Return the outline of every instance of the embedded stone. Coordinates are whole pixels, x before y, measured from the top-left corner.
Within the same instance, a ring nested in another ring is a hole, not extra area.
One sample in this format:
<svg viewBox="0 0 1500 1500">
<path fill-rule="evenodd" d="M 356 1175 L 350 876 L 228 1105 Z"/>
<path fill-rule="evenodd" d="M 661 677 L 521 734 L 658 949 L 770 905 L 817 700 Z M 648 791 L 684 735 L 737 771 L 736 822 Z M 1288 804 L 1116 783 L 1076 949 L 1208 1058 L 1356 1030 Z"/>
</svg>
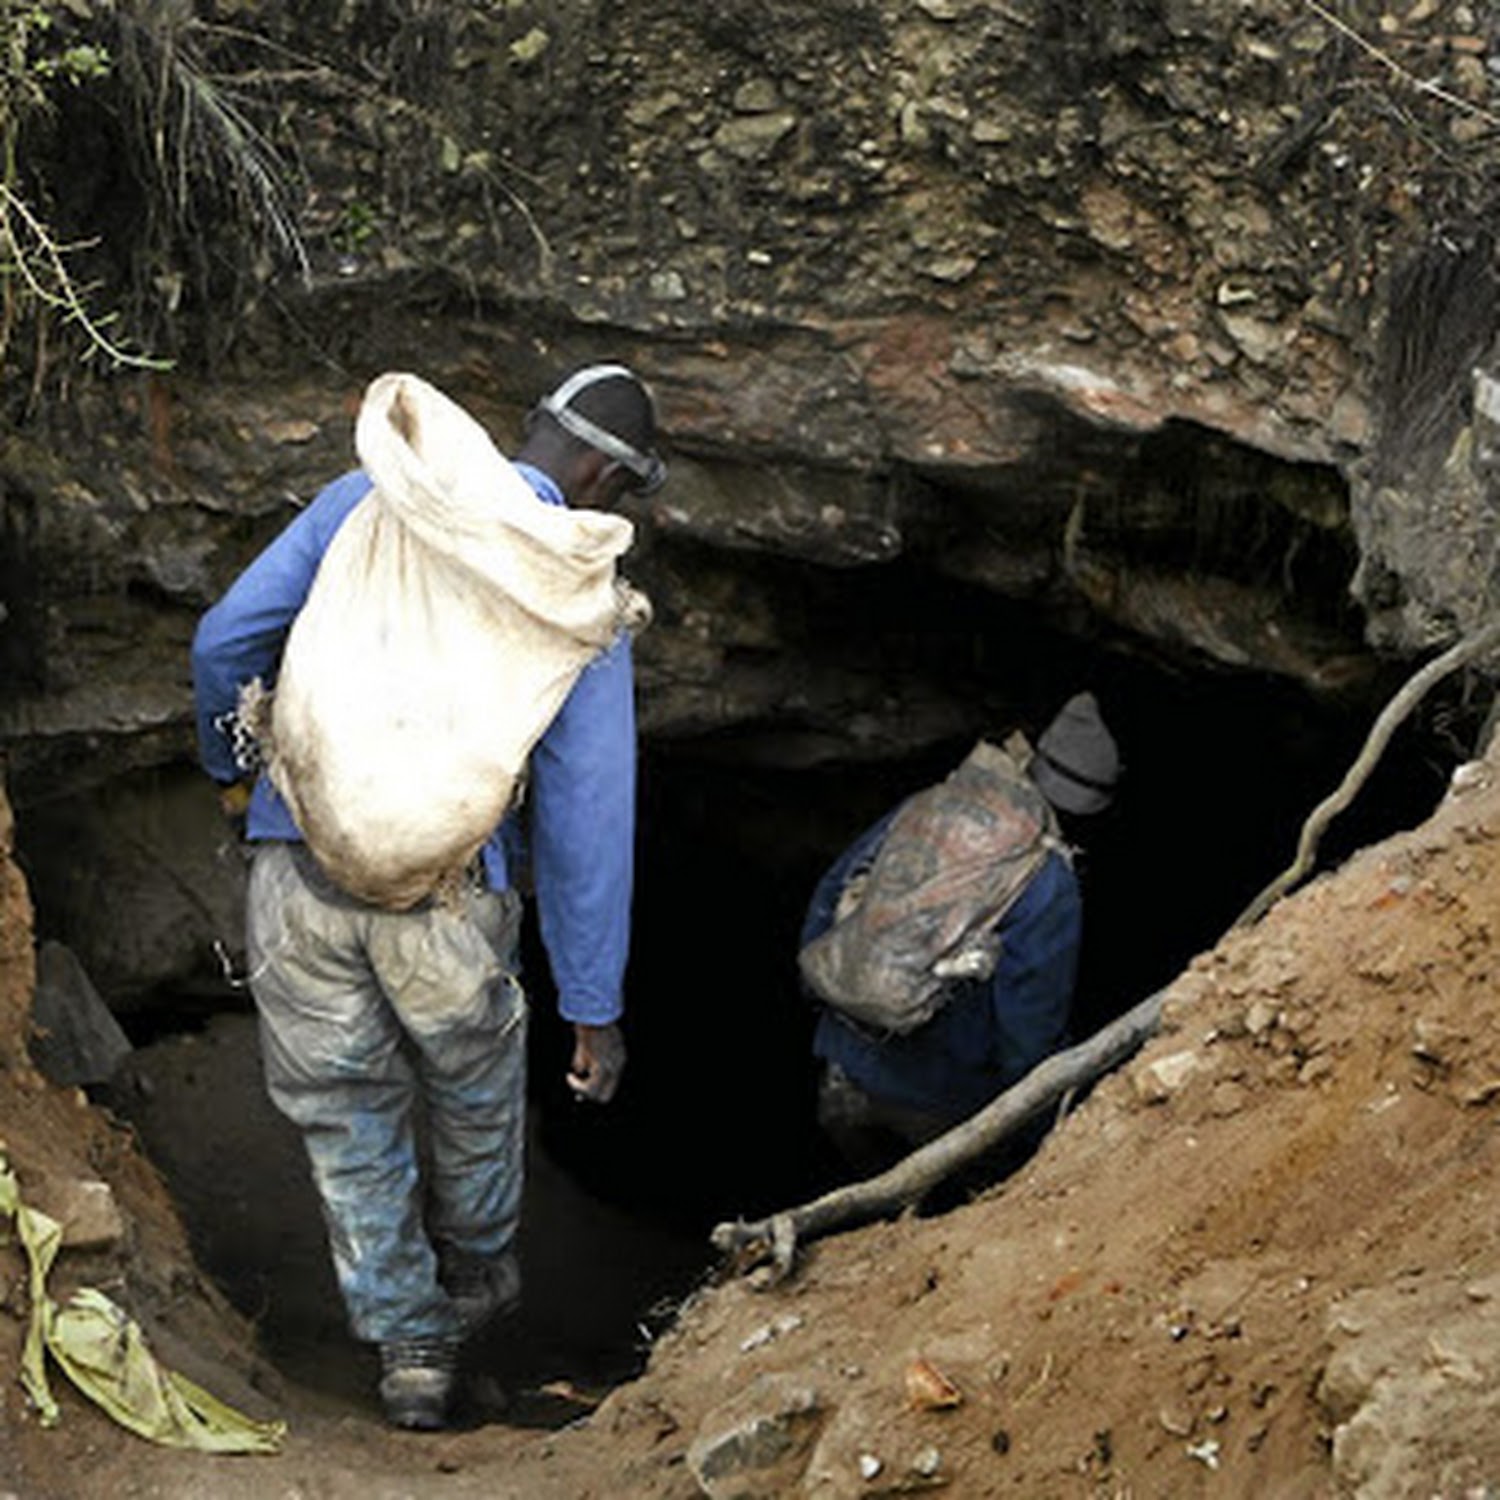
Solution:
<svg viewBox="0 0 1500 1500">
<path fill-rule="evenodd" d="M 821 1423 L 823 1404 L 817 1389 L 800 1376 L 783 1373 L 761 1375 L 744 1390 L 706 1415 L 688 1451 L 686 1463 L 709 1500 L 765 1500 L 795 1492 Z"/>
<path fill-rule="evenodd" d="M 30 1194 L 31 1205 L 61 1225 L 63 1246 L 77 1249 L 105 1249 L 119 1244 L 125 1239 L 126 1225 L 109 1184 L 99 1180 L 54 1177 L 43 1180 Z"/>
<path fill-rule="evenodd" d="M 723 123 L 714 134 L 714 145 L 720 150 L 744 162 L 755 162 L 767 158 L 781 141 L 796 125 L 798 117 L 787 111 L 744 115 Z"/>
</svg>

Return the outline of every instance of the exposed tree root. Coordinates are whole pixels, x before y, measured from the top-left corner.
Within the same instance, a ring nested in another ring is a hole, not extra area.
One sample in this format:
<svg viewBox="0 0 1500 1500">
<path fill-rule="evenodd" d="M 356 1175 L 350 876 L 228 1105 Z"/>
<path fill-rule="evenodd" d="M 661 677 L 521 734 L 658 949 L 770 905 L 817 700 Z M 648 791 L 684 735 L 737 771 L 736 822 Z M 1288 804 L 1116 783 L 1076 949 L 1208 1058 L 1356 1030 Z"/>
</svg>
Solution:
<svg viewBox="0 0 1500 1500">
<path fill-rule="evenodd" d="M 898 1162 L 882 1174 L 833 1190 L 810 1202 L 753 1222 L 739 1221 L 717 1225 L 711 1237 L 714 1248 L 735 1259 L 742 1271 L 769 1260 L 774 1281 L 789 1274 L 798 1244 L 833 1230 L 865 1222 L 908 1206 L 957 1169 L 997 1145 L 1079 1087 L 1100 1076 L 1136 1051 L 1157 1027 L 1162 1003 L 1158 992 L 1081 1043 L 1046 1059 L 1015 1085 L 994 1099 L 980 1111 Z"/>
<path fill-rule="evenodd" d="M 1493 622 L 1466 637 L 1415 672 L 1390 700 L 1377 718 L 1354 762 L 1337 788 L 1316 807 L 1303 825 L 1294 862 L 1256 897 L 1235 922 L 1235 928 L 1254 925 L 1276 901 L 1309 873 L 1314 863 L 1318 841 L 1335 815 L 1347 808 L 1374 769 L 1397 727 L 1415 708 L 1427 691 L 1438 681 L 1500 642 L 1500 622 Z"/>
</svg>

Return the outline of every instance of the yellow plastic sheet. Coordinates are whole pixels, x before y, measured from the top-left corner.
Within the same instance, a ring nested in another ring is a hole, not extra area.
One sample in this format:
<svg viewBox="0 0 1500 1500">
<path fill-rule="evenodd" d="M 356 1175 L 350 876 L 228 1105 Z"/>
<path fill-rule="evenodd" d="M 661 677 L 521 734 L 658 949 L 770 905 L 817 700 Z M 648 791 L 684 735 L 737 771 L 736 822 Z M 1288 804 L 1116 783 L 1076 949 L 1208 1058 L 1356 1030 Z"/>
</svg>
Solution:
<svg viewBox="0 0 1500 1500">
<path fill-rule="evenodd" d="M 164 1445 L 223 1453 L 272 1453 L 278 1451 L 286 1424 L 255 1421 L 223 1403 L 181 1375 L 162 1366 L 149 1349 L 139 1326 L 107 1296 L 93 1288 L 82 1288 L 60 1307 L 47 1292 L 46 1277 L 61 1245 L 61 1225 L 22 1202 L 14 1174 L 0 1156 L 0 1217 L 11 1217 L 28 1259 L 31 1314 L 22 1356 L 21 1382 L 47 1426 L 54 1425 L 61 1415 L 48 1381 L 45 1356 L 49 1354 L 73 1383 L 117 1422 L 147 1439 Z"/>
</svg>

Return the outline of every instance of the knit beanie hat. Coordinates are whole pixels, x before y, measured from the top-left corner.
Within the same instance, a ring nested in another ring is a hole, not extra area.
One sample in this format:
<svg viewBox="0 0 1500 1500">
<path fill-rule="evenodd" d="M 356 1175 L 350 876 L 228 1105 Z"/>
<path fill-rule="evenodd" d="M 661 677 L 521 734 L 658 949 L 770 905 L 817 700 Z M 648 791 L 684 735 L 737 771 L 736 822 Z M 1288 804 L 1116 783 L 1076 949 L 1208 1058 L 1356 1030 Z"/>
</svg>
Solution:
<svg viewBox="0 0 1500 1500">
<path fill-rule="evenodd" d="M 1093 694 L 1080 693 L 1069 700 L 1040 736 L 1028 773 L 1052 805 L 1065 813 L 1084 814 L 1099 812 L 1110 805 L 1114 787 L 1123 769 L 1115 740 L 1103 721 Z"/>
</svg>

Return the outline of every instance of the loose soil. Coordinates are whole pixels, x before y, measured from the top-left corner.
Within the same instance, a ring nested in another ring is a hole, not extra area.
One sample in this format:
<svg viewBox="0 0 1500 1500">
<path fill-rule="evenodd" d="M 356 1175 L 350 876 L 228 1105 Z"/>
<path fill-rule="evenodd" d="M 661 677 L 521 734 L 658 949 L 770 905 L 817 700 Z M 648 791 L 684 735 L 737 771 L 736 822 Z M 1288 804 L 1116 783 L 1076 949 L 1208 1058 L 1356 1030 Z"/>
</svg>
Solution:
<svg viewBox="0 0 1500 1500">
<path fill-rule="evenodd" d="M 1364 851 L 1194 961 L 1171 988 L 1162 1034 L 1072 1113 L 1022 1172 L 957 1210 L 871 1226 L 809 1246 L 789 1282 L 764 1288 L 752 1273 L 697 1292 L 654 1346 L 647 1371 L 561 1430 L 537 1431 L 500 1416 L 470 1430 L 421 1437 L 384 1430 L 369 1402 L 319 1400 L 267 1365 L 248 1326 L 195 1268 L 167 1195 L 126 1130 L 30 1071 L 21 1039 L 29 1002 L 29 906 L 20 876 L 4 865 L 0 961 L 0 1137 L 26 1191 L 44 1198 L 68 1178 L 105 1178 L 129 1224 L 125 1249 L 60 1261 L 58 1285 L 101 1279 L 141 1317 L 165 1358 L 249 1410 L 289 1422 L 284 1452 L 273 1458 L 216 1459 L 155 1448 L 125 1433 L 58 1382 L 63 1421 L 44 1431 L 14 1381 L 26 1307 L 17 1251 L 1 1247 L 0 1495 L 9 1500 L 223 1497 L 682 1497 L 721 1495 L 889 1496 L 940 1487 L 960 1496 L 1480 1496 L 1500 1492 L 1500 1177 L 1500 1019 L 1494 913 L 1500 909 L 1500 767 L 1488 760 L 1460 770 L 1455 789 L 1422 827 Z"/>
</svg>

